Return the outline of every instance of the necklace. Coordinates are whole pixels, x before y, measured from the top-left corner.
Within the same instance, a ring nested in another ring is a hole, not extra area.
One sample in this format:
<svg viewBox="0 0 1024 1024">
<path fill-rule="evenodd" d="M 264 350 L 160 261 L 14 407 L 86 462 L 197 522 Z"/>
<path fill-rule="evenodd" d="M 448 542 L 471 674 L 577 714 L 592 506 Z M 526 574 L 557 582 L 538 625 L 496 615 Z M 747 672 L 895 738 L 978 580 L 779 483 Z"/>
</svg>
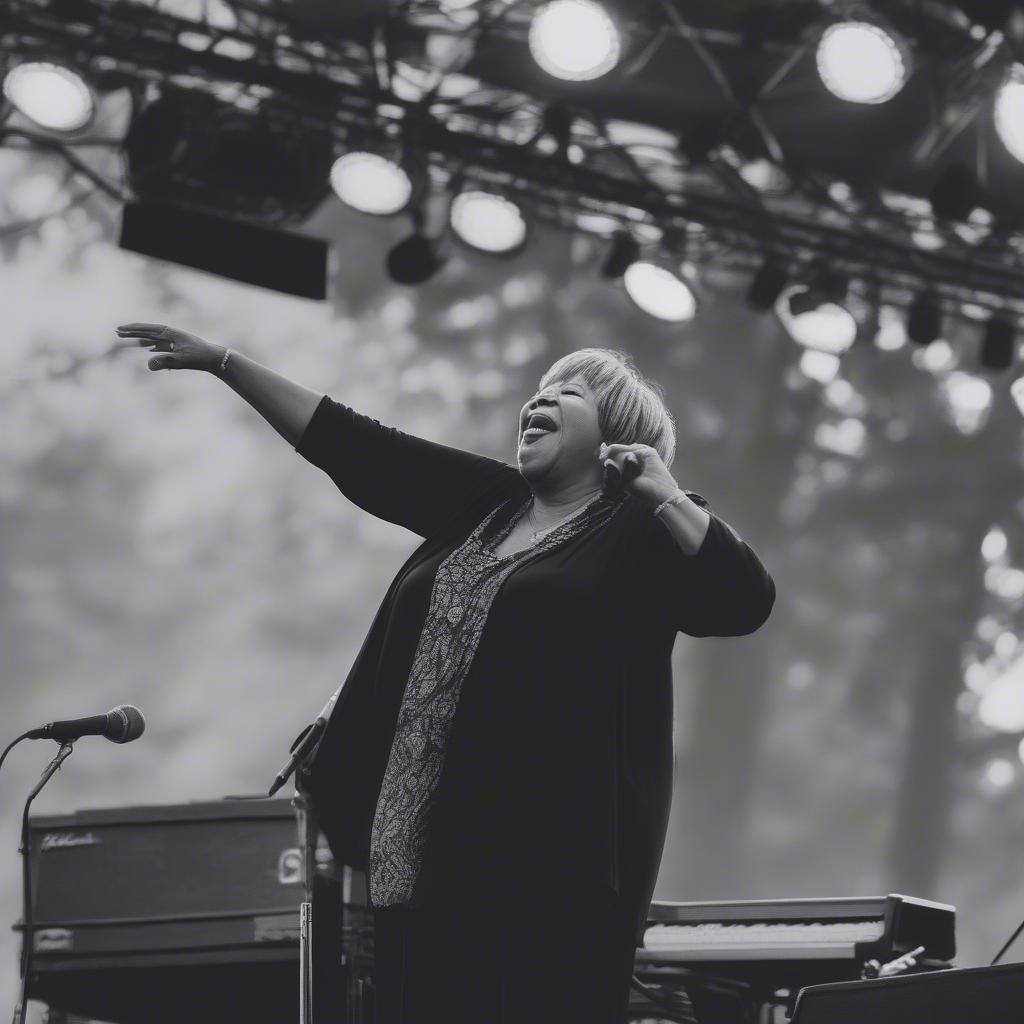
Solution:
<svg viewBox="0 0 1024 1024">
<path fill-rule="evenodd" d="M 536 530 L 532 531 L 531 540 L 531 545 L 536 545 L 540 539 L 542 537 L 586 509 L 599 495 L 595 495 L 577 509 L 567 515 L 553 525 L 538 531 Z M 533 511 L 534 503 L 531 499 L 528 515 L 529 520 L 532 525 L 533 522 Z"/>
</svg>

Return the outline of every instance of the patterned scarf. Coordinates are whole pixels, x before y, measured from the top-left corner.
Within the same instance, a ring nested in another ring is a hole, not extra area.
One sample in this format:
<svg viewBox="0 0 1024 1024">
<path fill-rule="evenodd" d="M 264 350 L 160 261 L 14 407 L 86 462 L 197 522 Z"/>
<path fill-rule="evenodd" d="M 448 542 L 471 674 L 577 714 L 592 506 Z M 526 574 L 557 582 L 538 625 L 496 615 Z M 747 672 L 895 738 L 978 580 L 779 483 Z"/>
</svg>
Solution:
<svg viewBox="0 0 1024 1024">
<path fill-rule="evenodd" d="M 578 512 L 539 539 L 533 546 L 501 557 L 493 551 L 507 536 L 530 507 L 531 496 L 490 541 L 484 539 L 489 525 L 509 501 L 495 508 L 458 548 L 454 549 L 438 566 L 426 616 L 399 711 L 395 733 L 372 824 L 368 869 L 371 906 L 375 908 L 410 902 L 427 834 L 430 801 L 441 775 L 447 743 L 463 683 L 479 643 L 491 604 L 503 582 L 515 568 L 606 522 L 621 506 L 625 495 L 612 499 L 600 493 Z"/>
</svg>

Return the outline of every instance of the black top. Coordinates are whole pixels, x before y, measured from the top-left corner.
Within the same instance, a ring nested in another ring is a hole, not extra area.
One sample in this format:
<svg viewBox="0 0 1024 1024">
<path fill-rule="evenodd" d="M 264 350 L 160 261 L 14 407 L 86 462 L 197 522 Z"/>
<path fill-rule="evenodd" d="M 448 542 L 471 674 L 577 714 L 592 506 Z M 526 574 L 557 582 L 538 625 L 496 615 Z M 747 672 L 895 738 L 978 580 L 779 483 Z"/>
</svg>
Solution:
<svg viewBox="0 0 1024 1024">
<path fill-rule="evenodd" d="M 617 511 L 623 496 L 614 501 L 600 492 L 579 509 L 528 547 L 500 556 L 493 551 L 528 510 L 533 500 L 528 498 L 510 518 L 504 503 L 491 512 L 466 539 L 436 566 L 427 611 L 397 717 L 395 735 L 378 800 L 370 838 L 368 884 L 370 903 L 375 908 L 414 901 L 424 848 L 428 840 L 437 789 L 443 778 L 446 754 L 465 679 L 470 672 L 493 605 L 509 575 L 529 560 L 543 557 L 584 532 L 596 530 Z M 498 531 L 492 529 L 499 517 L 506 522 Z M 505 885 L 510 876 L 502 874 Z"/>
<path fill-rule="evenodd" d="M 693 492 L 686 492 L 712 514 L 708 532 L 697 554 L 686 556 L 663 521 L 630 495 L 609 519 L 510 572 L 494 600 L 461 694 L 430 818 L 430 831 L 413 902 L 437 899 L 471 879 L 507 873 L 570 877 L 608 886 L 619 894 L 639 944 L 658 872 L 672 797 L 672 650 L 677 632 L 700 636 L 748 635 L 766 621 L 775 600 L 775 583 L 752 549 Z M 327 473 L 355 505 L 424 538 L 396 575 L 374 618 L 304 779 L 336 859 L 365 870 L 371 825 L 406 680 L 425 617 L 437 566 L 496 506 L 505 506 L 493 525 L 521 508 L 532 492 L 518 469 L 498 460 L 429 441 L 390 427 L 324 395 L 295 450 Z"/>
</svg>

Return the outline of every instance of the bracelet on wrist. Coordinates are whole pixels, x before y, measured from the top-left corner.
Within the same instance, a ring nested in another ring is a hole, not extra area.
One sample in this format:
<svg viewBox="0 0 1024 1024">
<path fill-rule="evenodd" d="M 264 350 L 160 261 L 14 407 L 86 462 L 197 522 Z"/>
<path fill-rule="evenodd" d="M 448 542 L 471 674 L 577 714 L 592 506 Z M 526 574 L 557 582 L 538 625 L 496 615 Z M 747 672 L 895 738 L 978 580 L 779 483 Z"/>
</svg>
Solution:
<svg viewBox="0 0 1024 1024">
<path fill-rule="evenodd" d="M 223 373 L 226 367 L 231 350 L 230 348 L 225 348 L 224 354 L 219 364 L 218 373 Z"/>
<path fill-rule="evenodd" d="M 671 495 L 654 509 L 652 514 L 656 516 L 660 514 L 667 506 L 677 504 L 687 497 L 683 490 L 679 488 Z"/>
</svg>

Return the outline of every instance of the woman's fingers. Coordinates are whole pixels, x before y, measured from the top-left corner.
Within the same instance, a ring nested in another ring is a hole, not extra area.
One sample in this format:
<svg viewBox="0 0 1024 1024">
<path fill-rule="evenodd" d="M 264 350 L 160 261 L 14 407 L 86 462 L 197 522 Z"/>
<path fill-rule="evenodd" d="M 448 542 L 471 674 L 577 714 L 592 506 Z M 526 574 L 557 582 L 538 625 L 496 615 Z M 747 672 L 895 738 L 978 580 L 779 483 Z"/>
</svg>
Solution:
<svg viewBox="0 0 1024 1024">
<path fill-rule="evenodd" d="M 213 346 L 202 339 L 185 331 L 164 325 L 134 322 L 117 326 L 116 333 L 130 345 L 148 349 L 156 355 L 147 362 L 150 370 L 178 369 L 210 370 L 216 365 L 216 360 L 221 359 L 224 351 L 222 346 Z"/>
<path fill-rule="evenodd" d="M 171 329 L 159 324 L 137 323 L 131 323 L 117 326 L 116 332 L 119 338 L 133 340 L 139 347 L 149 347 L 151 351 L 169 351 L 174 338 L 174 333 Z"/>
<path fill-rule="evenodd" d="M 603 460 L 604 466 L 612 466 L 619 471 L 624 473 L 627 480 L 639 474 L 642 470 L 643 461 L 639 453 L 627 453 L 621 460 L 621 462 L 617 462 L 614 458 L 606 456 Z"/>
<path fill-rule="evenodd" d="M 151 326 L 120 327 L 115 331 L 120 338 L 137 338 L 143 342 L 168 341 L 174 335 L 171 331 L 158 325 Z"/>
</svg>

